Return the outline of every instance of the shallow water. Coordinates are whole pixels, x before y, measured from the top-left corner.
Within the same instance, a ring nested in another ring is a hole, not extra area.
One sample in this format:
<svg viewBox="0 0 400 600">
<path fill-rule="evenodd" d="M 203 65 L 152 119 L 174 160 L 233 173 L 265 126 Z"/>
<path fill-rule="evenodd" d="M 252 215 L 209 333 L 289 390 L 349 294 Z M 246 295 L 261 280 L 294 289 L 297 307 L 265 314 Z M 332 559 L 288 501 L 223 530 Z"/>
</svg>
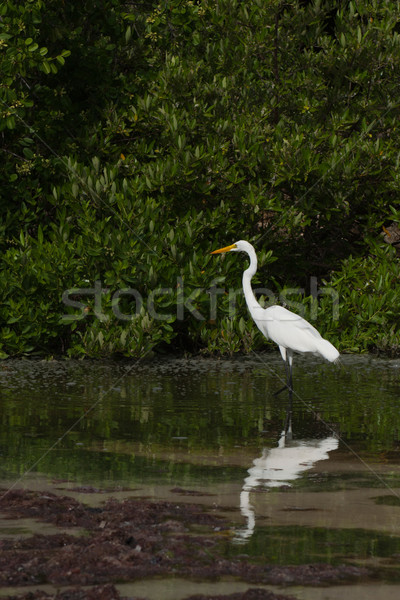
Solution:
<svg viewBox="0 0 400 600">
<path fill-rule="evenodd" d="M 233 536 L 226 541 L 226 555 L 245 553 L 275 564 L 299 564 L 309 562 L 368 564 L 382 570 L 382 579 L 398 579 L 398 556 L 400 552 L 400 460 L 399 360 L 344 356 L 339 367 L 311 358 L 296 357 L 294 375 L 293 441 L 287 441 L 282 435 L 287 399 L 285 393 L 273 396 L 282 385 L 284 370 L 282 360 L 275 354 L 254 355 L 230 360 L 202 359 L 169 359 L 147 362 L 7 361 L 0 365 L 0 485 L 67 490 L 84 502 L 103 502 L 106 490 L 115 497 L 135 496 L 203 503 L 222 513 L 236 525 Z M 15 536 L 31 532 L 27 524 L 14 532 Z M 208 495 L 184 495 L 182 488 Z M 0 526 L 0 536 L 13 535 Z"/>
</svg>

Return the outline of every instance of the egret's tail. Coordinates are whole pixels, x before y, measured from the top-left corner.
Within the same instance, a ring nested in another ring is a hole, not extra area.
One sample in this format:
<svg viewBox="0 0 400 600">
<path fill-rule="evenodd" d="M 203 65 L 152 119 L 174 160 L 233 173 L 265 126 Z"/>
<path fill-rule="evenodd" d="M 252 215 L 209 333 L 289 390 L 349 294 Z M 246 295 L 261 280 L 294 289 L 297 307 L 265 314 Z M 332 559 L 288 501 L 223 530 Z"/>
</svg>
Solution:
<svg viewBox="0 0 400 600">
<path fill-rule="evenodd" d="M 339 357 L 340 355 L 337 349 L 328 341 L 322 338 L 318 342 L 318 352 L 327 360 L 331 362 L 335 362 Z"/>
</svg>

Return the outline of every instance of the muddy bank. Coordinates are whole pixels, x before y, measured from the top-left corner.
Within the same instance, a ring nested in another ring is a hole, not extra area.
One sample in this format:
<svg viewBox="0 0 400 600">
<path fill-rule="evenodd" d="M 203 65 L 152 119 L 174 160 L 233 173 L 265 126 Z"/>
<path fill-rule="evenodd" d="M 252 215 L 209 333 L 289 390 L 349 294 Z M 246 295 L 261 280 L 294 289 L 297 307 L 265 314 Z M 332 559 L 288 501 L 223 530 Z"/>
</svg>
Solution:
<svg viewBox="0 0 400 600">
<path fill-rule="evenodd" d="M 121 501 L 109 499 L 100 507 L 87 506 L 70 497 L 38 492 L 19 490 L 4 493 L 0 500 L 0 511 L 4 517 L 16 520 L 29 517 L 41 522 L 52 523 L 65 531 L 51 535 L 37 534 L 27 538 L 0 539 L 0 587 L 27 586 L 31 591 L 38 585 L 50 584 L 69 588 L 51 595 L 39 591 L 17 596 L 8 596 L 9 600 L 36 600 L 53 598 L 59 600 L 123 600 L 113 585 L 150 577 L 189 577 L 205 581 L 227 577 L 241 579 L 254 588 L 259 584 L 290 585 L 316 585 L 348 582 L 367 577 L 368 569 L 347 565 L 312 564 L 295 566 L 278 566 L 261 563 L 244 556 L 228 559 L 224 554 L 224 543 L 231 535 L 229 523 L 221 517 L 212 514 L 199 505 L 175 502 L 154 502 L 132 499 Z M 245 593 L 217 597 L 226 600 L 282 600 L 289 597 L 258 589 L 250 589 Z M 205 600 L 208 596 L 191 596 L 191 600 Z M 70 527 L 71 533 L 65 532 Z"/>
</svg>

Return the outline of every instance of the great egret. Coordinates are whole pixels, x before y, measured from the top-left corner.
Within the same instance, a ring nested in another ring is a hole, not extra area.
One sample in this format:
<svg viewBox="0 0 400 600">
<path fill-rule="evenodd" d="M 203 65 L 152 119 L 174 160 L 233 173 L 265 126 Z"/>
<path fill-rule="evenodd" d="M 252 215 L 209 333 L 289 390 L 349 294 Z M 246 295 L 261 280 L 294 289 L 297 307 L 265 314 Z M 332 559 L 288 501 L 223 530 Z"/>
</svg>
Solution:
<svg viewBox="0 0 400 600">
<path fill-rule="evenodd" d="M 331 362 L 337 361 L 340 353 L 328 340 L 324 339 L 316 329 L 305 319 L 281 306 L 275 305 L 265 308 L 260 305 L 255 296 L 251 286 L 251 280 L 257 270 L 257 259 L 254 247 L 247 241 L 241 240 L 229 246 L 215 250 L 210 254 L 217 254 L 229 252 L 246 252 L 250 259 L 250 265 L 243 273 L 242 281 L 244 294 L 249 311 L 256 325 L 265 336 L 278 344 L 282 358 L 285 363 L 287 385 L 282 389 L 289 388 L 289 411 L 286 428 L 290 426 L 291 420 L 293 383 L 292 378 L 293 352 L 306 353 L 308 352 L 318 354 Z"/>
</svg>

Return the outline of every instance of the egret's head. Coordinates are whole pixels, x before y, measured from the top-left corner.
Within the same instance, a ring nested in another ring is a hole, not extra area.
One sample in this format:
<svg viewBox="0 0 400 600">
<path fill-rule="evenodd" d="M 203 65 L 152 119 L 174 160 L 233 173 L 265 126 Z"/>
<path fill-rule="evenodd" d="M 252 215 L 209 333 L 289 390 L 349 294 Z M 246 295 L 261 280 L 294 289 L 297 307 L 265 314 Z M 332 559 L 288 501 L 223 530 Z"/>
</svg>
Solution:
<svg viewBox="0 0 400 600">
<path fill-rule="evenodd" d="M 212 252 L 211 253 L 211 254 L 215 254 L 224 253 L 232 251 L 240 251 L 249 252 L 249 246 L 251 249 L 251 246 L 247 241 L 241 240 L 229 246 L 218 249 Z"/>
<path fill-rule="evenodd" d="M 215 250 L 216 251 L 211 252 L 211 254 L 215 254 L 224 253 L 231 251 L 235 251 L 237 250 L 237 246 L 236 243 L 232 244 L 232 245 Z"/>
</svg>

